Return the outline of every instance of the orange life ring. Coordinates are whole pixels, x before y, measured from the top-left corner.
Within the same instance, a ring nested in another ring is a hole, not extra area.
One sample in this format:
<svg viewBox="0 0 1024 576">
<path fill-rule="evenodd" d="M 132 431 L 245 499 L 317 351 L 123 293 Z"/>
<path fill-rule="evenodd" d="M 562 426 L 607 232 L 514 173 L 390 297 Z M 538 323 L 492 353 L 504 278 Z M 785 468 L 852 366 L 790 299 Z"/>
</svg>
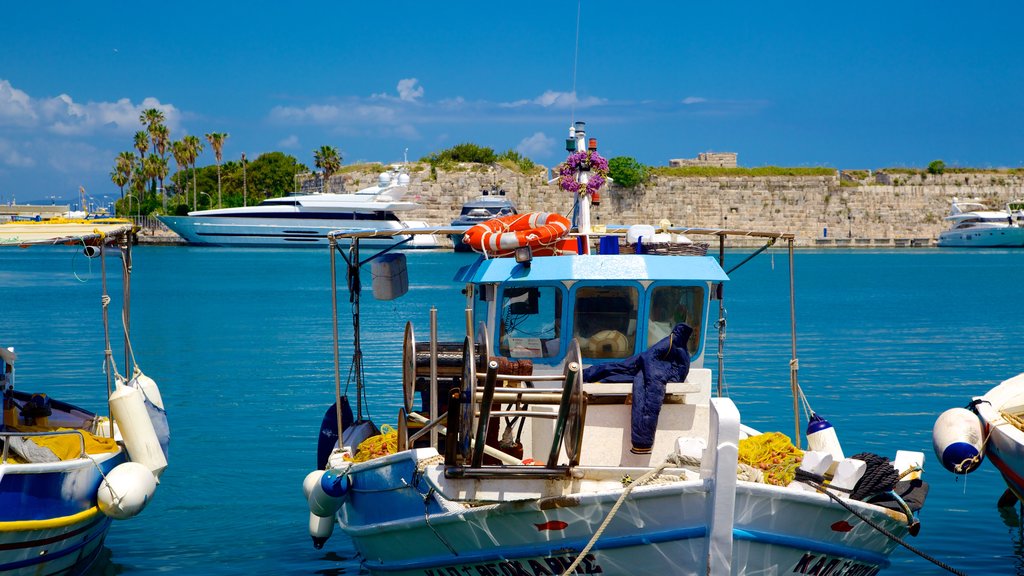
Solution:
<svg viewBox="0 0 1024 576">
<path fill-rule="evenodd" d="M 545 255 L 569 253 L 576 253 L 575 242 L 570 238 L 568 243 L 562 239 L 568 232 L 571 225 L 570 221 L 560 214 L 552 213 L 533 212 L 531 213 L 510 215 L 492 219 L 473 226 L 464 235 L 462 241 L 476 251 L 495 256 L 511 255 L 518 247 L 530 246 L 535 255 Z"/>
</svg>

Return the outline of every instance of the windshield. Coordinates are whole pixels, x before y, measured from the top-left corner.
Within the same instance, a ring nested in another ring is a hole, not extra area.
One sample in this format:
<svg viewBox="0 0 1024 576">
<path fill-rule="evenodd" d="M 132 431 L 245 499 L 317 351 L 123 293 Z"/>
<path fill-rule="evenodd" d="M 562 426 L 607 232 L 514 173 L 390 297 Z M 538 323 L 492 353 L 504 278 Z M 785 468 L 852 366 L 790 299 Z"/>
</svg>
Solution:
<svg viewBox="0 0 1024 576">
<path fill-rule="evenodd" d="M 514 358 L 538 358 L 559 356 L 560 350 L 562 294 L 555 286 L 540 286 L 538 287 L 508 288 L 503 290 L 501 300 L 499 351 L 501 355 Z"/>
</svg>

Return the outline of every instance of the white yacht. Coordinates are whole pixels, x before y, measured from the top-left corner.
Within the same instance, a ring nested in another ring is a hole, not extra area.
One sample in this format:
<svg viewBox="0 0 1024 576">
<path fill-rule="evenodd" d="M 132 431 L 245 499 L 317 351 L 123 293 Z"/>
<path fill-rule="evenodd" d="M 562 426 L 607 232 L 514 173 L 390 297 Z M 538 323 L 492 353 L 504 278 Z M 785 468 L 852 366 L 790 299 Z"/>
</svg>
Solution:
<svg viewBox="0 0 1024 576">
<path fill-rule="evenodd" d="M 944 219 L 952 224 L 950 228 L 940 233 L 938 239 L 938 247 L 1024 247 L 1024 228 L 1021 224 L 1021 211 L 1012 205 L 1006 210 L 991 210 L 982 204 L 974 202 L 966 202 L 953 198 L 950 214 Z"/>
<path fill-rule="evenodd" d="M 255 206 L 192 211 L 186 216 L 159 216 L 159 220 L 189 243 L 197 245 L 261 247 L 321 247 L 327 245 L 326 234 L 334 230 L 397 230 L 426 227 L 426 222 L 403 219 L 399 214 L 420 208 L 420 204 L 402 199 L 408 189 L 410 178 L 401 167 L 394 167 L 389 171 L 381 174 L 376 184 L 353 193 L 321 193 L 293 195 L 267 199 Z M 439 245 L 434 235 L 400 236 L 364 239 L 364 243 L 375 245 L 389 245 L 404 242 L 403 247 L 416 248 L 434 248 Z"/>
</svg>

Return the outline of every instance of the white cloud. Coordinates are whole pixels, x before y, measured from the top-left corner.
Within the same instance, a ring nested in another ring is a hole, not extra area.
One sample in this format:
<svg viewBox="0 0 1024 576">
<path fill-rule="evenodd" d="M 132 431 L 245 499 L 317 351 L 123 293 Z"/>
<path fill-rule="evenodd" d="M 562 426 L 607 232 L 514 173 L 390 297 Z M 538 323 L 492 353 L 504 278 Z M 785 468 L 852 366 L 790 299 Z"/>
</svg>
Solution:
<svg viewBox="0 0 1024 576">
<path fill-rule="evenodd" d="M 532 135 L 523 139 L 516 145 L 515 150 L 524 155 L 530 157 L 537 157 L 550 155 L 554 152 L 555 144 L 555 140 L 549 137 L 542 132 L 537 132 Z"/>
<path fill-rule="evenodd" d="M 686 105 L 698 104 L 707 102 L 707 98 L 691 96 L 683 99 L 682 103 Z"/>
<path fill-rule="evenodd" d="M 32 107 L 30 98 L 26 93 L 13 87 L 7 80 L 0 80 L 0 126 L 6 125 L 21 126 L 32 126 L 37 120 L 37 115 Z"/>
<path fill-rule="evenodd" d="M 561 92 L 549 90 L 535 98 L 524 100 L 513 101 L 502 105 L 508 107 L 520 107 L 532 105 L 548 108 L 566 109 L 574 106 L 581 109 L 605 104 L 607 100 L 595 97 L 590 97 L 579 99 L 575 92 Z"/>
<path fill-rule="evenodd" d="M 414 78 L 410 78 L 406 79 L 403 79 L 398 82 L 397 89 L 401 101 L 413 102 L 422 97 L 424 93 L 424 88 L 418 85 L 418 79 Z"/>
<path fill-rule="evenodd" d="M 2 165 L 19 168 L 29 168 L 35 166 L 34 159 L 21 153 L 11 142 L 4 140 L 0 140 L 0 165 Z"/>
<path fill-rule="evenodd" d="M 27 128 L 41 128 L 62 136 L 89 136 L 101 131 L 129 134 L 142 128 L 139 118 L 144 109 L 155 108 L 164 112 L 166 125 L 173 131 L 179 129 L 181 112 L 171 104 L 163 104 L 153 97 L 145 98 L 140 104 L 133 104 L 127 97 L 114 101 L 78 103 L 68 94 L 61 94 L 55 97 L 42 99 L 33 98 L 23 91 L 16 89 L 6 80 L 0 80 L 0 125 Z"/>
<path fill-rule="evenodd" d="M 299 139 L 297 135 L 292 134 L 281 140 L 277 144 L 279 147 L 287 149 L 293 149 L 298 148 L 299 144 Z"/>
</svg>

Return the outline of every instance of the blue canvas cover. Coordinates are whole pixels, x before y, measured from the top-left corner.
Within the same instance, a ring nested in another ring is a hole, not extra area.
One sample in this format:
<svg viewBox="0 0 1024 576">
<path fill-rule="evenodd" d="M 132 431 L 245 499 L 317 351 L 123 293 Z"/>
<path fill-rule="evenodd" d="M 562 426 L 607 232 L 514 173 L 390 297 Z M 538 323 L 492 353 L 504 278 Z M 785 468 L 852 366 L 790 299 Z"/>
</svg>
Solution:
<svg viewBox="0 0 1024 576">
<path fill-rule="evenodd" d="M 584 382 L 632 382 L 631 433 L 632 452 L 637 453 L 649 453 L 653 443 L 667 382 L 683 382 L 690 368 L 690 357 L 686 344 L 694 330 L 684 322 L 673 326 L 671 333 L 644 352 L 620 361 L 595 365 L 584 369 Z"/>
</svg>

